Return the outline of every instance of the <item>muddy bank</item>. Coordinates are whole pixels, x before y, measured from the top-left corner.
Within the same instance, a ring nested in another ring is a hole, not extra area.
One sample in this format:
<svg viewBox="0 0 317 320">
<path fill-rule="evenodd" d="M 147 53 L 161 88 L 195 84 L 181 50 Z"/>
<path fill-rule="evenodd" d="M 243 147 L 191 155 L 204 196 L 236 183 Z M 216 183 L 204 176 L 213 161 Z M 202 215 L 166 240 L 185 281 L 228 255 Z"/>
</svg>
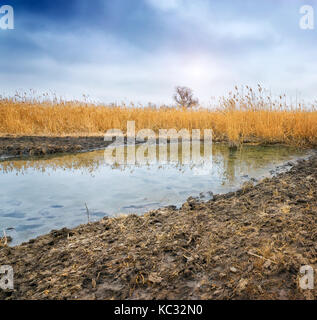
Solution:
<svg viewBox="0 0 317 320">
<path fill-rule="evenodd" d="M 111 142 L 104 141 L 104 136 L 73 136 L 61 137 L 39 136 L 0 136 L 0 159 L 11 158 L 11 157 L 15 158 L 35 156 L 42 156 L 56 154 L 81 152 L 97 150 L 107 147 Z M 242 143 L 254 145 L 268 144 L 268 142 L 263 141 L 255 138 L 246 140 Z M 228 143 L 231 147 L 236 148 L 236 146 L 228 141 L 225 137 L 220 138 L 214 138 L 213 143 Z M 177 141 L 178 139 L 171 140 L 169 137 L 166 142 Z M 141 143 L 141 141 L 136 141 L 136 144 Z M 125 143 L 127 142 L 127 138 L 125 137 Z M 160 142 L 157 138 L 156 143 Z M 273 145 L 278 143 L 269 143 Z M 180 138 L 178 142 L 181 142 Z"/>
<path fill-rule="evenodd" d="M 20 137 L 8 136 L 6 137 L 0 137 L 0 157 L 4 158 L 7 157 L 36 156 L 40 156 L 61 153 L 71 153 L 96 150 L 107 147 L 111 142 L 106 142 L 102 136 L 98 137 L 93 136 L 83 137 L 56 137 L 26 136 Z"/>
<path fill-rule="evenodd" d="M 104 136 L 88 136 L 84 137 L 78 136 L 59 137 L 41 136 L 0 136 L 0 159 L 28 157 L 35 156 L 42 156 L 56 154 L 81 152 L 99 150 L 108 146 L 113 142 L 104 141 Z M 123 142 L 127 143 L 127 138 L 125 137 Z M 136 145 L 140 143 L 140 141 L 136 141 Z M 169 142 L 172 140 L 168 139 L 166 140 Z M 160 141 L 156 140 L 157 144 Z M 112 141 L 115 141 L 114 137 Z"/>
<path fill-rule="evenodd" d="M 5 246 L 0 247 L 0 265 L 11 265 L 14 270 L 15 291 L 0 291 L 0 299 L 317 299 L 317 290 L 303 290 L 299 288 L 300 266 L 309 264 L 317 271 L 317 157 L 313 156 L 307 160 L 301 160 L 290 171 L 282 173 L 271 179 L 265 179 L 255 186 L 247 184 L 239 191 L 223 195 L 216 195 L 213 200 L 204 203 L 192 198 L 179 209 L 172 207 L 151 211 L 142 216 L 132 215 L 125 217 L 103 219 L 99 222 L 80 226 L 71 230 L 65 229 L 59 230 L 12 248 Z M 317 284 L 315 275 L 315 289 Z"/>
</svg>

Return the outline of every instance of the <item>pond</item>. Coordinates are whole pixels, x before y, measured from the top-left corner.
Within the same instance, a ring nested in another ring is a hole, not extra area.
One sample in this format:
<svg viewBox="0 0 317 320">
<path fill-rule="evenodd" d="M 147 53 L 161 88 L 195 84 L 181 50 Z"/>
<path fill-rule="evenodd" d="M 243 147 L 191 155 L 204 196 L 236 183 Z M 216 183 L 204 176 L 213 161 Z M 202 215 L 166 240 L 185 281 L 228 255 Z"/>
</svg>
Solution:
<svg viewBox="0 0 317 320">
<path fill-rule="evenodd" d="M 255 181 L 271 175 L 274 168 L 286 162 L 305 156 L 306 152 L 293 148 L 277 146 L 245 146 L 241 149 L 235 150 L 229 149 L 225 144 L 213 144 L 209 152 L 203 152 L 202 147 L 199 162 L 170 159 L 167 147 L 167 161 L 163 162 L 159 160 L 157 155 L 148 156 L 146 163 L 128 164 L 111 164 L 103 150 L 91 152 L 40 158 L 0 161 L 0 234 L 5 230 L 6 234 L 13 238 L 12 246 L 55 229 L 66 227 L 71 228 L 88 221 L 88 211 L 90 221 L 95 221 L 105 216 L 113 216 L 132 213 L 141 214 L 149 210 L 170 205 L 180 206 L 189 196 L 200 197 L 203 201 L 211 198 L 212 194 L 225 193 L 236 190 L 245 182 L 251 180 Z"/>
</svg>

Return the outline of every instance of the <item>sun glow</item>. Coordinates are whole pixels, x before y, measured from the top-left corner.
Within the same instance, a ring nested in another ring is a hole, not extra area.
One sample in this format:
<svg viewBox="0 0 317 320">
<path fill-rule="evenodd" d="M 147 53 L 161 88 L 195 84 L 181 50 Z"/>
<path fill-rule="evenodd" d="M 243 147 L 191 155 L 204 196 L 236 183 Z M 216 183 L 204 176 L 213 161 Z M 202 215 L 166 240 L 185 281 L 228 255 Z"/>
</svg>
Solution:
<svg viewBox="0 0 317 320">
<path fill-rule="evenodd" d="M 189 65 L 186 69 L 186 73 L 187 73 L 189 77 L 191 77 L 195 79 L 206 79 L 208 76 L 208 67 L 207 67 L 200 63 L 196 63 Z"/>
</svg>

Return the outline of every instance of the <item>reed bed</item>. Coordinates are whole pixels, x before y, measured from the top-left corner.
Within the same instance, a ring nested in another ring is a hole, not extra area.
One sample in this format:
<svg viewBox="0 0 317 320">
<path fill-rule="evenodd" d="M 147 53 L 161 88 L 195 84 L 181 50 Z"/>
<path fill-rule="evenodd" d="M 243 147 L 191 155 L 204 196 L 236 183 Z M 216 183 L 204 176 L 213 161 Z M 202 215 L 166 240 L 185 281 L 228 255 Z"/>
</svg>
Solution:
<svg viewBox="0 0 317 320">
<path fill-rule="evenodd" d="M 174 128 L 178 130 L 184 128 L 189 130 L 196 129 L 212 129 L 214 139 L 218 141 L 230 141 L 237 144 L 245 142 L 280 143 L 302 146 L 317 146 L 317 109 L 313 104 L 308 107 L 301 104 L 291 105 L 287 104 L 285 96 L 280 96 L 274 100 L 269 96 L 265 96 L 260 86 L 256 92 L 246 86 L 247 93 L 243 94 L 237 88 L 226 97 L 221 99 L 217 108 L 211 109 L 202 108 L 188 109 L 164 106 L 158 107 L 150 105 L 146 107 L 121 105 L 100 105 L 75 101 L 71 102 L 34 99 L 0 98 L 0 135 L 7 135 L 81 136 L 102 135 L 109 129 L 120 129 L 124 132 L 126 131 L 127 121 L 135 121 L 136 130 L 147 128 L 154 130 Z"/>
</svg>

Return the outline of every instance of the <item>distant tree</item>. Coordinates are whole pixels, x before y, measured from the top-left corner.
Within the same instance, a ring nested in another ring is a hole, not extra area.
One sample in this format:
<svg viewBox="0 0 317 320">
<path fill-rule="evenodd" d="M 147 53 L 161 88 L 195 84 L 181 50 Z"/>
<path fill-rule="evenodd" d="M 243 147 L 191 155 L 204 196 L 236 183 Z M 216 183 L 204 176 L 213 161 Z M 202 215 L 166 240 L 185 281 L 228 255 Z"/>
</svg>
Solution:
<svg viewBox="0 0 317 320">
<path fill-rule="evenodd" d="M 198 99 L 196 99 L 194 98 L 192 89 L 185 87 L 177 86 L 175 90 L 176 92 L 174 95 L 174 99 L 178 106 L 185 108 L 191 108 L 198 105 Z"/>
</svg>

